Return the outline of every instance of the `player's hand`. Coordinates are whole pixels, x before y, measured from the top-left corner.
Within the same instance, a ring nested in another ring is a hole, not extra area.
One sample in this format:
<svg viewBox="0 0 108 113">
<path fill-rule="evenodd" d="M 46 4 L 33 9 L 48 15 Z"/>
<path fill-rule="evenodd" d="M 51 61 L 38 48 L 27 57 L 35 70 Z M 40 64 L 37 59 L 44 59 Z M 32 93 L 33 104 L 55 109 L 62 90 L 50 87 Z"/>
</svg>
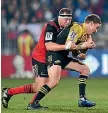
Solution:
<svg viewBox="0 0 108 113">
<path fill-rule="evenodd" d="M 86 58 L 86 54 L 82 53 L 81 53 L 76 57 L 81 60 L 85 60 Z"/>
<path fill-rule="evenodd" d="M 95 48 L 96 47 L 96 43 L 95 45 L 94 41 L 89 42 L 92 44 L 92 48 Z"/>
<path fill-rule="evenodd" d="M 82 46 L 88 49 L 91 49 L 96 47 L 95 43 L 92 41 L 90 42 L 85 42 L 81 45 L 84 45 Z"/>
<path fill-rule="evenodd" d="M 76 48 L 76 46 L 74 42 L 70 41 L 66 43 L 65 46 L 65 50 L 74 50 L 72 49 Z"/>
<path fill-rule="evenodd" d="M 70 50 L 74 50 L 77 46 L 73 41 L 71 44 Z"/>
</svg>

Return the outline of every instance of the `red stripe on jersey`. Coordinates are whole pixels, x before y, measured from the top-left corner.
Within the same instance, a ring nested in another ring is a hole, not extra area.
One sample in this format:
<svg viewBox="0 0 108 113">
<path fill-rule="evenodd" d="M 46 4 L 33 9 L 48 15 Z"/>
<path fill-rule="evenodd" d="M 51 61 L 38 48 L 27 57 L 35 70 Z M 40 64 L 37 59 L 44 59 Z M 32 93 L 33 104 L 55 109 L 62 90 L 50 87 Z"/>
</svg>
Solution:
<svg viewBox="0 0 108 113">
<path fill-rule="evenodd" d="M 44 27 L 43 27 L 41 35 L 39 41 L 35 47 L 33 51 L 32 56 L 33 58 L 40 62 L 45 63 L 46 51 L 45 42 L 45 38 L 44 34 L 45 36 L 45 32 L 47 25 L 46 23 Z"/>
<path fill-rule="evenodd" d="M 50 21 L 49 24 L 54 26 L 57 30 L 58 32 L 59 28 L 57 25 L 55 25 L 57 24 L 52 21 Z"/>
<path fill-rule="evenodd" d="M 59 30 L 59 29 L 56 24 L 52 21 L 44 25 L 44 27 L 43 27 L 41 35 L 39 41 L 35 47 L 32 53 L 32 57 L 36 60 L 40 62 L 45 63 L 46 61 L 46 53 L 45 40 L 45 33 L 47 25 L 49 24 L 53 26 L 58 30 Z"/>
</svg>

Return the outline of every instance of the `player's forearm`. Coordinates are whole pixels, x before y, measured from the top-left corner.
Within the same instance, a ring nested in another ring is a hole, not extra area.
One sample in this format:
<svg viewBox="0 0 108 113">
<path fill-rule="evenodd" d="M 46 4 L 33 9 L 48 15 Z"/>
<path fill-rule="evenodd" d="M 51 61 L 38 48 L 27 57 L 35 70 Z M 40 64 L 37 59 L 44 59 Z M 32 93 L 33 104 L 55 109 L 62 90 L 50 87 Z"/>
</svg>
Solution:
<svg viewBox="0 0 108 113">
<path fill-rule="evenodd" d="M 80 45 L 76 45 L 75 49 L 74 47 L 73 50 L 77 50 L 86 49 L 88 48 L 82 44 L 78 44 Z"/>
<path fill-rule="evenodd" d="M 73 50 L 78 50 L 87 49 L 91 49 L 95 47 L 95 44 L 92 42 L 85 42 L 80 44 L 73 46 L 72 45 L 70 49 Z"/>
<path fill-rule="evenodd" d="M 70 47 L 68 47 L 69 49 L 67 50 L 77 50 L 86 49 L 86 46 L 82 44 L 80 44 L 76 45 L 75 42 L 71 41 L 69 41 L 69 42 L 65 44 Z"/>
<path fill-rule="evenodd" d="M 87 46 L 82 44 L 78 44 L 77 46 L 76 44 L 76 47 L 70 49 L 74 50 L 78 50 L 87 49 L 89 48 Z"/>
<path fill-rule="evenodd" d="M 45 45 L 48 51 L 56 51 L 65 50 L 65 45 L 61 45 L 56 43 L 51 42 L 47 42 L 46 44 L 45 42 Z"/>
</svg>

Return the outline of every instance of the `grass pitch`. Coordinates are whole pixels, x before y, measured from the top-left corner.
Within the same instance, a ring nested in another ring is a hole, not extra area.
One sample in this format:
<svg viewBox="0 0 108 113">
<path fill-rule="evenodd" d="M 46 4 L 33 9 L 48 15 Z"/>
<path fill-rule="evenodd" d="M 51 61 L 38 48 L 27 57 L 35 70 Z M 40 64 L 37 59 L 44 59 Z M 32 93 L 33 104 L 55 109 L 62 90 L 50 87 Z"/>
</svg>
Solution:
<svg viewBox="0 0 108 113">
<path fill-rule="evenodd" d="M 41 102 L 42 105 L 47 106 L 50 108 L 47 110 L 32 110 L 30 111 L 26 110 L 26 107 L 30 101 L 33 95 L 34 94 L 22 94 L 13 96 L 9 102 L 9 107 L 10 108 L 6 109 L 2 107 L 1 108 L 1 113 L 108 113 L 108 78 L 89 78 L 88 82 L 87 83 L 87 89 L 86 91 L 88 96 L 87 97 L 91 100 L 95 101 L 97 105 L 95 107 L 91 108 L 80 108 L 77 106 L 78 96 L 78 91 L 77 78 L 64 78 L 66 79 L 61 79 L 61 80 L 58 86 L 49 93 Z M 1 84 L 2 87 L 14 87 L 25 84 L 32 83 L 33 81 L 34 80 L 22 79 L 15 80 L 6 79 L 2 79 Z"/>
</svg>

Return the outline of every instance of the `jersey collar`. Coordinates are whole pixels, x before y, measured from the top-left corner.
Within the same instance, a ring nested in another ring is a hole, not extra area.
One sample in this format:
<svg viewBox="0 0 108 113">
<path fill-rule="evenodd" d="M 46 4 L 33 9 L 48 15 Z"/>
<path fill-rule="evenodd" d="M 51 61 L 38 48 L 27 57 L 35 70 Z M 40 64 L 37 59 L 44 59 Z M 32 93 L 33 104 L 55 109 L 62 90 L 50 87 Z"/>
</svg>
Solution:
<svg viewBox="0 0 108 113">
<path fill-rule="evenodd" d="M 55 18 L 54 21 L 59 28 L 60 28 L 58 21 L 58 18 Z"/>
<path fill-rule="evenodd" d="M 86 24 L 84 23 L 82 24 L 83 28 L 84 34 L 87 34 L 86 28 Z"/>
</svg>

